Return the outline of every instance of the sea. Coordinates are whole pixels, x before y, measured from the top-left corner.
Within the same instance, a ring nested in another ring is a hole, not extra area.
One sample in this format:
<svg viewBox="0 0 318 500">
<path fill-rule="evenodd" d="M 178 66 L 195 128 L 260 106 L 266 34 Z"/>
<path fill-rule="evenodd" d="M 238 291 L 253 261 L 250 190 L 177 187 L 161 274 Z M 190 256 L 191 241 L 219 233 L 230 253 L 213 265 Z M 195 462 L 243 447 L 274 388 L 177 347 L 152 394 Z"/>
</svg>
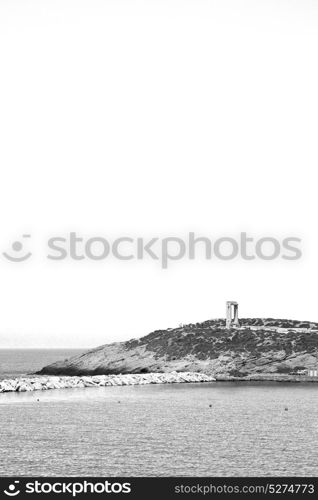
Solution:
<svg viewBox="0 0 318 500">
<path fill-rule="evenodd" d="M 219 383 L 155 385 L 75 389 L 0 394 L 0 476 L 243 476 L 318 476 L 318 466 L 316 450 L 318 443 L 318 384 L 272 383 Z M 55 360 L 67 358 L 82 350 L 0 350 L 0 378 L 21 376 L 35 371 Z"/>
</svg>

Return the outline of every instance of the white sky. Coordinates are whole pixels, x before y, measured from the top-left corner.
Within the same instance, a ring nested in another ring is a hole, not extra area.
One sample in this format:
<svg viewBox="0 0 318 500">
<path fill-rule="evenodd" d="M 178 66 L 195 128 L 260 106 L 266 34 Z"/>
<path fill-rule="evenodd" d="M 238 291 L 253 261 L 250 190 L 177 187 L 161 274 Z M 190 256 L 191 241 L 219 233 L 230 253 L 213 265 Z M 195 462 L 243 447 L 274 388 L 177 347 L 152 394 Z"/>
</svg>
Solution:
<svg viewBox="0 0 318 500">
<path fill-rule="evenodd" d="M 2 253 L 20 235 L 31 232 L 35 255 L 23 265 L 0 259 L 0 347 L 87 347 L 143 335 L 153 330 L 224 316 L 226 299 L 238 300 L 241 316 L 266 316 L 318 320 L 317 295 L 318 240 L 317 235 L 318 39 L 318 2 L 306 0 L 204 0 L 116 0 L 36 1 L 0 0 L 0 249 Z M 208 236 L 235 235 L 244 230 L 257 237 L 295 235 L 303 238 L 303 259 L 295 262 L 230 262 L 180 261 L 164 272 L 155 262 L 48 262 L 38 254 L 48 236 L 72 231 L 111 238 L 125 235 L 152 236 L 183 235 L 191 231 Z"/>
</svg>

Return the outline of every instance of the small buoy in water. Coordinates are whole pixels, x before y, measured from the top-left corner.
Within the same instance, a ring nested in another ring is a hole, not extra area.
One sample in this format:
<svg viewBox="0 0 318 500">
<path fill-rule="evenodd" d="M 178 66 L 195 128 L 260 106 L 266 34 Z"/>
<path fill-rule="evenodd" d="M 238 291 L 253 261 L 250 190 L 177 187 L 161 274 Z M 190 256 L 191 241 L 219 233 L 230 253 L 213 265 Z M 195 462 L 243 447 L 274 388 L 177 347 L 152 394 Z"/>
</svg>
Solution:
<svg viewBox="0 0 318 500">
<path fill-rule="evenodd" d="M 121 401 L 118 401 L 118 403 L 121 403 Z"/>
<path fill-rule="evenodd" d="M 38 402 L 41 400 L 37 399 L 37 403 Z"/>
<path fill-rule="evenodd" d="M 285 407 L 285 411 L 288 411 L 288 407 Z"/>
<path fill-rule="evenodd" d="M 212 408 L 212 404 L 210 404 L 209 407 Z"/>
</svg>

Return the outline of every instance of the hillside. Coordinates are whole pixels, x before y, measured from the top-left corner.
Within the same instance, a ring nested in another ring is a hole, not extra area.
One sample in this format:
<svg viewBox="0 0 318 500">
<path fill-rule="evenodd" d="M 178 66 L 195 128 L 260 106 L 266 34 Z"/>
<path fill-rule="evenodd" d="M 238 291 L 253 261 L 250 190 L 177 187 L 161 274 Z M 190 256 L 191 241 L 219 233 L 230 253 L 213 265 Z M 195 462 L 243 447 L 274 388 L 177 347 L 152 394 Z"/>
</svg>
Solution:
<svg viewBox="0 0 318 500">
<path fill-rule="evenodd" d="M 67 360 L 57 362 L 43 368 L 38 374 L 63 375 L 83 375 L 116 374 L 181 371 L 194 372 L 203 372 L 210 375 L 241 377 L 253 374 L 292 374 L 299 370 L 318 367 L 318 323 L 268 318 L 240 319 L 240 328 L 226 329 L 224 319 L 209 320 L 202 323 L 184 325 L 177 328 L 155 331 L 139 339 L 104 345 Z"/>
</svg>

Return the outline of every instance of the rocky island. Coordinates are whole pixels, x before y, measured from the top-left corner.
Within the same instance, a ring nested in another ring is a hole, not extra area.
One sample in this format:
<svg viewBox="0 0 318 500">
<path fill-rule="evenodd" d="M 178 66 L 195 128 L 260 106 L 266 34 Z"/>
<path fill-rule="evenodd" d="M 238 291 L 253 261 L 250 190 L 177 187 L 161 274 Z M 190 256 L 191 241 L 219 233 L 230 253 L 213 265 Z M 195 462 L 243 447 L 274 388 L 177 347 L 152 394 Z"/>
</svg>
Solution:
<svg viewBox="0 0 318 500">
<path fill-rule="evenodd" d="M 314 379 L 318 364 L 318 323 L 290 320 L 266 318 L 243 318 L 235 322 L 223 319 L 214 319 L 200 323 L 184 325 L 178 327 L 155 331 L 141 338 L 100 346 L 85 353 L 44 367 L 38 374 L 45 375 L 81 376 L 87 375 L 134 374 L 185 372 L 195 372 L 214 377 L 218 380 L 295 380 Z"/>
<path fill-rule="evenodd" d="M 238 318 L 238 304 L 234 302 L 226 302 L 226 319 L 214 319 L 203 322 L 155 331 L 141 338 L 127 341 L 103 345 L 80 355 L 46 366 L 36 374 L 24 378 L 0 381 L 0 392 L 21 392 L 52 389 L 154 384 L 177 383 L 196 383 L 222 381 L 239 381 L 318 382 L 318 323 L 292 320 L 267 318 Z"/>
</svg>

